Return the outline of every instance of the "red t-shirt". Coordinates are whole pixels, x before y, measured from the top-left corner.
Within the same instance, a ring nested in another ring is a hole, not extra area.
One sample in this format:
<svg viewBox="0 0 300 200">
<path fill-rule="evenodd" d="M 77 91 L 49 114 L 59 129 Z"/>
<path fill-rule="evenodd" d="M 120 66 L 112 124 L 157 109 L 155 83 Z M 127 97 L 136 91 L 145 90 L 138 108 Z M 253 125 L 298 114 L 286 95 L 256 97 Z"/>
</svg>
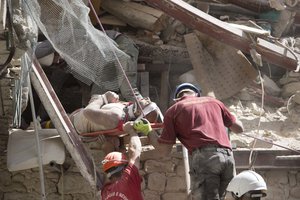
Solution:
<svg viewBox="0 0 300 200">
<path fill-rule="evenodd" d="M 162 134 L 158 140 L 160 143 L 175 144 L 177 137 L 190 153 L 195 149 L 210 144 L 214 144 L 222 147 L 231 148 L 231 145 L 225 127 L 230 127 L 235 122 L 235 118 L 226 107 L 223 103 L 216 99 L 209 97 L 200 97 L 184 96 L 175 104 L 166 111 L 164 119 L 164 128 Z"/>
<path fill-rule="evenodd" d="M 105 184 L 101 192 L 101 194 L 102 200 L 143 200 L 143 198 L 141 192 L 141 185 L 142 179 L 140 175 L 136 166 L 134 165 L 129 164 L 124 170 L 122 175 L 120 179 L 117 181 L 113 183 L 109 183 Z"/>
</svg>

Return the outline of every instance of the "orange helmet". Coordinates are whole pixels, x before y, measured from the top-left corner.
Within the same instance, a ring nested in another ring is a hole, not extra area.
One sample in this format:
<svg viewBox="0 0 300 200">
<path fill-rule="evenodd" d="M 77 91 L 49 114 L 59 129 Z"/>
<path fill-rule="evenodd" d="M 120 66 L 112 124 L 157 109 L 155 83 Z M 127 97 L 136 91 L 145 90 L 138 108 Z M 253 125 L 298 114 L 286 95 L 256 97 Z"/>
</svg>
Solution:
<svg viewBox="0 0 300 200">
<path fill-rule="evenodd" d="M 105 172 L 106 172 L 113 167 L 117 167 L 121 165 L 123 165 L 128 163 L 128 161 L 123 153 L 119 152 L 112 152 L 108 154 L 107 154 L 102 162 L 103 166 L 104 173 Z"/>
</svg>

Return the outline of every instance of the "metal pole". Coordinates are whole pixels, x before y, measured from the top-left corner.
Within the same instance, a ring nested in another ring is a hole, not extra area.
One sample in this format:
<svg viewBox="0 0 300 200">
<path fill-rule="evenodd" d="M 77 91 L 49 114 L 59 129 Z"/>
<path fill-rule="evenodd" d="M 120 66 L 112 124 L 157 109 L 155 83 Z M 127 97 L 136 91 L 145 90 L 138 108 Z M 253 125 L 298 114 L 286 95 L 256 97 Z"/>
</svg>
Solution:
<svg viewBox="0 0 300 200">
<path fill-rule="evenodd" d="M 189 169 L 190 171 L 189 163 L 189 158 L 187 148 L 182 145 L 183 157 L 185 172 L 186 187 L 186 191 L 189 198 L 189 196 L 191 191 L 190 186 L 190 184 L 191 186 L 190 181 Z"/>
<path fill-rule="evenodd" d="M 41 194 L 41 198 L 42 200 L 46 200 L 46 196 L 45 189 L 44 181 L 43 164 L 43 158 L 41 153 L 39 135 L 37 123 L 35 111 L 34 101 L 32 92 L 32 88 L 31 86 L 29 73 L 28 67 L 28 63 L 27 63 L 22 67 L 26 67 L 27 70 L 26 71 L 28 78 L 29 95 L 31 108 L 33 121 L 34 125 L 35 135 L 36 149 L 38 154 L 39 172 L 40 178 Z"/>
</svg>

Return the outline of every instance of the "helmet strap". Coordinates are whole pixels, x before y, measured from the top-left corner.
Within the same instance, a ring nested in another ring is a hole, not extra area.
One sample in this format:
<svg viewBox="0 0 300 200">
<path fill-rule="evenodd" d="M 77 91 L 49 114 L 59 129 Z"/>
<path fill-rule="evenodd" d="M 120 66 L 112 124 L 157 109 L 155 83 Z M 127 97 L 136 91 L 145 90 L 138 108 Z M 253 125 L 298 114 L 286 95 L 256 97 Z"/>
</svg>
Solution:
<svg viewBox="0 0 300 200">
<path fill-rule="evenodd" d="M 120 165 L 122 166 L 119 166 L 115 169 L 112 171 L 108 173 L 107 172 L 107 177 L 110 178 L 111 178 L 112 175 L 119 172 L 125 168 L 125 165 Z"/>
</svg>

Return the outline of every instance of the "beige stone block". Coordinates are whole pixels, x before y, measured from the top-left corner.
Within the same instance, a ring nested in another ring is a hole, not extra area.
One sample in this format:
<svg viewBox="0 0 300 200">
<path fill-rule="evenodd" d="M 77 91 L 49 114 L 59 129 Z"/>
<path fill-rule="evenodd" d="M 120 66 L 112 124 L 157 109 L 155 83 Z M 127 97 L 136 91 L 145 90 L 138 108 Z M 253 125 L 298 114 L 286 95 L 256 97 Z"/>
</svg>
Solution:
<svg viewBox="0 0 300 200">
<path fill-rule="evenodd" d="M 295 187 L 290 190 L 290 193 L 291 197 L 292 197 L 296 199 L 300 199 L 300 186 L 296 187 Z"/>
<path fill-rule="evenodd" d="M 12 97 L 12 91 L 10 86 L 3 86 L 5 87 L 1 87 L 2 99 L 11 99 Z"/>
<path fill-rule="evenodd" d="M 7 185 L 11 184 L 12 180 L 11 178 L 11 174 L 7 171 L 0 171 L 0 178 L 1 176 L 0 181 L 0 185 L 6 186 Z"/>
<path fill-rule="evenodd" d="M 141 190 L 145 190 L 146 188 L 146 184 L 145 177 L 142 176 Z"/>
<path fill-rule="evenodd" d="M 0 79 L 0 85 L 1 87 L 6 86 L 11 86 L 12 84 L 12 80 L 11 79 L 7 79 L 3 78 L 4 79 Z"/>
<path fill-rule="evenodd" d="M 177 176 L 182 177 L 186 176 L 185 175 L 185 169 L 183 165 L 178 165 L 176 168 L 176 172 Z"/>
<path fill-rule="evenodd" d="M 272 185 L 276 185 L 281 184 L 281 185 L 288 184 L 288 173 L 287 171 L 279 170 L 269 170 L 271 171 L 267 171 L 265 175 L 267 179 L 268 184 Z"/>
<path fill-rule="evenodd" d="M 13 100 L 11 99 L 4 99 L 3 102 L 3 106 L 11 107 L 12 109 L 13 104 Z"/>
<path fill-rule="evenodd" d="M 160 198 L 160 196 L 158 192 L 149 190 L 144 190 L 143 192 L 144 200 L 159 200 Z"/>
<path fill-rule="evenodd" d="M 175 164 L 173 162 L 169 161 L 164 162 L 155 160 L 147 160 L 144 165 L 144 169 L 147 173 L 158 172 L 170 172 L 168 173 L 174 172 L 175 166 Z"/>
<path fill-rule="evenodd" d="M 92 188 L 91 188 L 89 183 L 79 174 L 78 175 L 71 173 L 69 174 L 64 175 L 64 177 L 60 179 L 58 185 L 57 183 L 58 188 L 58 192 L 61 194 L 68 194 L 85 193 L 92 192 Z"/>
<path fill-rule="evenodd" d="M 293 101 L 297 103 L 298 104 L 300 104 L 300 91 L 297 91 L 295 94 L 294 98 L 293 96 Z"/>
<path fill-rule="evenodd" d="M 289 186 L 293 186 L 292 187 L 297 185 L 297 181 L 296 177 L 297 173 L 296 171 L 290 171 L 288 174 L 288 176 Z"/>
<path fill-rule="evenodd" d="M 170 192 L 174 192 L 183 191 L 187 188 L 186 187 L 185 179 L 178 177 L 168 177 L 167 180 L 166 191 Z"/>
<path fill-rule="evenodd" d="M 149 174 L 148 179 L 148 183 L 147 188 L 154 191 L 159 191 L 163 192 L 165 189 L 166 182 L 166 178 L 164 174 L 162 173 L 158 173 L 157 172 Z"/>
<path fill-rule="evenodd" d="M 155 160 L 159 160 L 162 158 L 159 158 L 158 153 L 158 151 L 157 151 L 153 149 L 154 150 L 144 151 L 142 152 L 141 157 L 141 161 L 149 160 L 150 159 Z"/>
<path fill-rule="evenodd" d="M 26 193 L 25 194 L 23 193 L 12 192 L 10 193 L 5 193 L 5 195 L 4 199 L 8 199 L 7 200 L 11 199 L 15 199 L 15 200 L 19 199 L 26 200 L 41 199 L 41 198 L 40 194 L 36 193 L 28 193 L 30 194 Z"/>
<path fill-rule="evenodd" d="M 300 82 L 294 82 L 290 83 L 286 85 L 284 85 L 282 89 L 282 93 L 281 95 L 286 98 L 287 98 L 291 96 L 297 92 L 295 91 L 300 91 Z"/>
<path fill-rule="evenodd" d="M 12 116 L 13 115 L 13 111 L 12 106 L 4 106 L 4 115 L 7 116 Z"/>
<path fill-rule="evenodd" d="M 267 195 L 267 197 L 263 200 L 284 200 L 285 198 L 284 190 L 277 185 L 276 187 L 274 186 L 275 187 L 270 187 L 268 186 Z M 268 185 L 268 182 L 267 184 Z"/>
<path fill-rule="evenodd" d="M 180 158 L 176 158 L 178 157 L 174 158 L 172 156 L 172 160 L 171 158 L 172 162 L 176 165 L 179 165 L 182 161 L 182 157 Z M 182 155 L 182 152 L 181 153 Z"/>
<path fill-rule="evenodd" d="M 164 195 L 163 193 L 162 200 L 187 200 L 187 195 L 184 193 L 165 193 Z"/>
<path fill-rule="evenodd" d="M 25 180 L 25 176 L 22 174 L 16 174 L 12 177 L 12 181 L 15 182 L 24 182 Z"/>
<path fill-rule="evenodd" d="M 264 149 L 268 148 L 272 148 L 273 147 L 272 140 L 271 140 L 267 138 L 262 138 L 265 140 L 271 142 L 269 143 L 259 140 L 254 140 L 250 142 L 249 146 L 252 147 L 253 147 L 254 142 L 255 143 L 254 148 L 266 148 Z"/>
</svg>

